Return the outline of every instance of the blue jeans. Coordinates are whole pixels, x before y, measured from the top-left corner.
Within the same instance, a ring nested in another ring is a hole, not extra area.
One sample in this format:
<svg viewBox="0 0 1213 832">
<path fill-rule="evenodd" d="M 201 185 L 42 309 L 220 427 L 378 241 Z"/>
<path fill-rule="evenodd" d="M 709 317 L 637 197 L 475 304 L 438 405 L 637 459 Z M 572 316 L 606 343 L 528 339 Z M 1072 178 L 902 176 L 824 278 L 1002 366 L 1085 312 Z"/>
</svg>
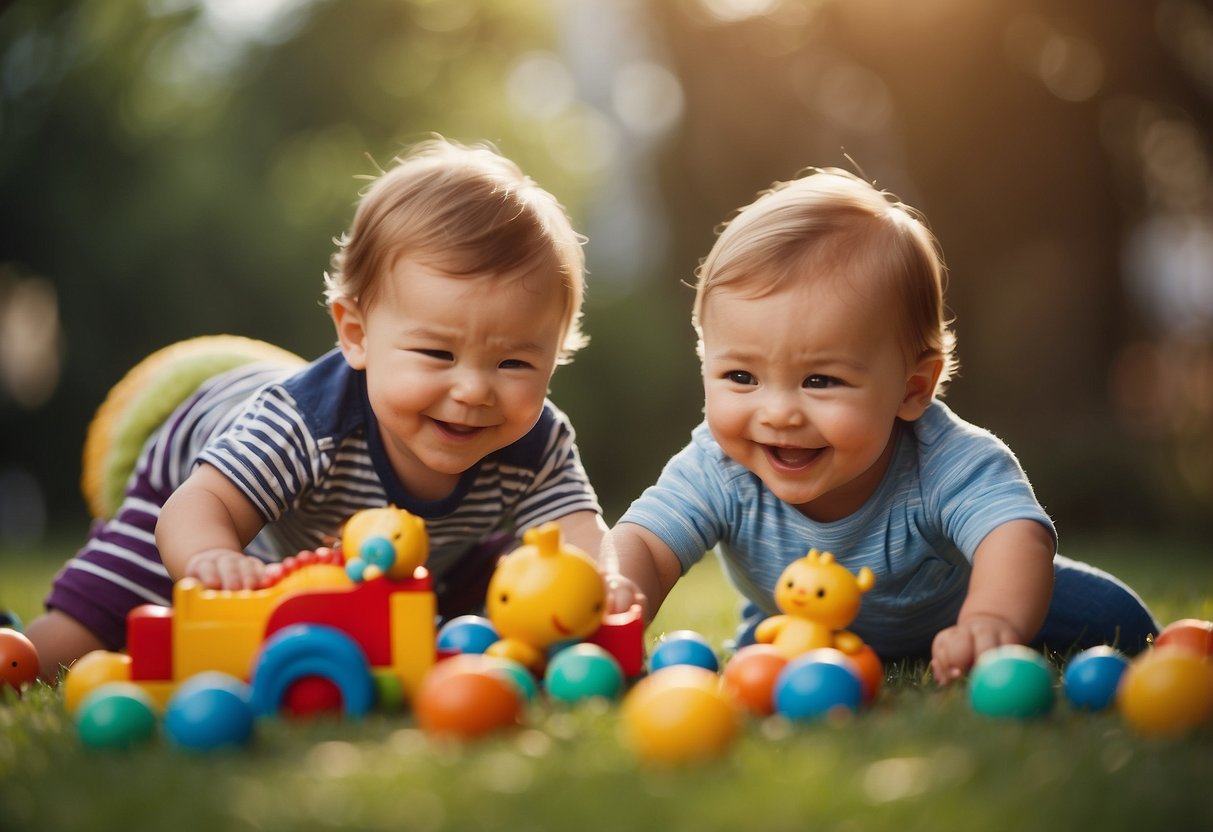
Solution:
<svg viewBox="0 0 1213 832">
<path fill-rule="evenodd" d="M 1055 580 L 1052 598 L 1045 622 L 1031 643 L 1037 649 L 1045 647 L 1052 651 L 1064 654 L 1100 645 L 1112 645 L 1132 656 L 1147 647 L 1147 637 L 1159 632 L 1160 626 L 1141 599 L 1132 589 L 1110 574 L 1089 565 L 1058 555 L 1055 559 Z M 754 629 L 767 615 L 753 603 L 746 603 L 741 612 L 742 620 L 736 635 L 736 648 L 754 643 Z M 930 644 L 925 644 L 919 658 L 930 658 Z"/>
</svg>

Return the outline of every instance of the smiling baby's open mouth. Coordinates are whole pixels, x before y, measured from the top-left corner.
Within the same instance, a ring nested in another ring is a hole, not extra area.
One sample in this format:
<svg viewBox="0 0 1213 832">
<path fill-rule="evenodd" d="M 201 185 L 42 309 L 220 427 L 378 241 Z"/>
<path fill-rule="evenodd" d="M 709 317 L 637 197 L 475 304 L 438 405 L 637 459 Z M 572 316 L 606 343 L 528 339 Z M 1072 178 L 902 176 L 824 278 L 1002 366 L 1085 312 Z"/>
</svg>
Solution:
<svg viewBox="0 0 1213 832">
<path fill-rule="evenodd" d="M 434 419 L 433 422 L 443 433 L 456 437 L 470 437 L 486 429 L 482 427 L 447 422 L 440 420 Z"/>
<path fill-rule="evenodd" d="M 773 462 L 785 467 L 801 467 L 809 464 L 821 453 L 823 449 L 787 447 L 764 445 L 766 452 Z"/>
</svg>

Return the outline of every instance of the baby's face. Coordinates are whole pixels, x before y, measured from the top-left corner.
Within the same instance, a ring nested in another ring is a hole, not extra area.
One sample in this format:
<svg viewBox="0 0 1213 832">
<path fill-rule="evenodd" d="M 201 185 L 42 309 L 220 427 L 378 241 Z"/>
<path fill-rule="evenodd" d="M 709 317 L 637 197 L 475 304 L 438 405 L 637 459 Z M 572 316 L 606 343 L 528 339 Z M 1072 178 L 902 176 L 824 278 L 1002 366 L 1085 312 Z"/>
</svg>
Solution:
<svg viewBox="0 0 1213 832">
<path fill-rule="evenodd" d="M 898 415 L 914 418 L 904 406 L 911 372 L 897 334 L 898 318 L 891 299 L 864 297 L 846 281 L 827 277 L 758 297 L 730 285 L 714 288 L 705 300 L 701 316 L 706 417 L 712 433 L 729 456 L 756 474 L 779 498 L 798 507 L 806 515 L 821 522 L 841 519 L 859 509 L 877 488 L 891 456 L 893 427 Z"/>
<path fill-rule="evenodd" d="M 436 499 L 449 494 L 460 474 L 491 453 L 520 439 L 536 424 L 556 362 L 565 321 L 565 293 L 556 276 L 454 276 L 419 261 L 402 258 L 385 278 L 381 291 L 363 317 L 361 345 L 345 353 L 352 366 L 366 370 L 368 396 L 387 452 L 402 483 L 419 499 Z"/>
</svg>

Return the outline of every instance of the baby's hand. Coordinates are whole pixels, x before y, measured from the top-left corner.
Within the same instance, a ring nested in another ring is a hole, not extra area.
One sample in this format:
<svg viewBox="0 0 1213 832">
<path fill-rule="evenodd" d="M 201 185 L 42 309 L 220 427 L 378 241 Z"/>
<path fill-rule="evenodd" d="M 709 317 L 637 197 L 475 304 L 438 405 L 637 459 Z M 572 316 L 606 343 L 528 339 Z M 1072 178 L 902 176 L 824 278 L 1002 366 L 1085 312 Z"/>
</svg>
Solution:
<svg viewBox="0 0 1213 832">
<path fill-rule="evenodd" d="M 646 596 L 636 583 L 630 579 L 618 573 L 604 573 L 603 578 L 607 588 L 607 614 L 626 612 L 635 604 L 640 604 L 647 616 L 648 600 Z"/>
<path fill-rule="evenodd" d="M 232 590 L 243 589 L 258 589 L 262 584 L 265 572 L 265 564 L 256 558 L 234 551 L 219 549 L 213 549 L 194 554 L 186 564 L 186 576 L 196 578 L 207 588 Z"/>
<path fill-rule="evenodd" d="M 990 615 L 974 615 L 938 633 L 933 641 L 931 669 L 938 683 L 944 686 L 966 674 L 980 655 L 986 651 L 1005 644 L 1022 644 L 1024 640 L 1015 627 L 1001 617 Z"/>
</svg>

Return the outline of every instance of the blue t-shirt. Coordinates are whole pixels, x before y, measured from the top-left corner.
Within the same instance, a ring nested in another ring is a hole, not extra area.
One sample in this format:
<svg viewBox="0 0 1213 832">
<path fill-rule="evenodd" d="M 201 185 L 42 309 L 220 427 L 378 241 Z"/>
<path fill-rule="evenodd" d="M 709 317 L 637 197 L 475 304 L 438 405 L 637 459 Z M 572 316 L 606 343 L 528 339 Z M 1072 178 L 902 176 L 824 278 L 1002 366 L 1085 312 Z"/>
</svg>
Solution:
<svg viewBox="0 0 1213 832">
<path fill-rule="evenodd" d="M 981 541 L 996 527 L 1013 519 L 1035 519 L 1056 535 L 1051 520 L 1039 504 L 1018 461 L 1008 447 L 991 433 L 961 420 L 941 402 L 934 402 L 917 422 L 898 422 L 893 458 L 878 488 L 860 510 L 836 522 L 816 522 L 775 496 L 756 475 L 726 455 L 703 423 L 693 431 L 690 443 L 666 465 L 656 484 L 646 490 L 619 520 L 647 528 L 665 542 L 678 557 L 684 572 L 716 546 L 727 576 L 745 597 L 769 614 L 775 614 L 774 587 L 784 568 L 812 548 L 832 552 L 841 564 L 855 573 L 866 566 L 876 574 L 875 587 L 864 595 L 859 614 L 850 627 L 885 658 L 920 653 L 938 631 L 954 623 L 966 593 L 973 555 Z"/>
<path fill-rule="evenodd" d="M 547 400 L 536 424 L 522 439 L 489 455 L 463 474 L 453 492 L 437 502 L 414 499 L 399 481 L 382 446 L 376 419 L 367 398 L 365 372 L 352 370 L 338 350 L 334 350 L 294 374 L 263 387 L 242 405 L 228 427 L 207 443 L 196 458 L 220 469 L 258 508 L 268 525 L 249 551 L 265 557 L 314 548 L 338 531 L 343 521 L 358 510 L 393 504 L 425 519 L 431 548 L 427 565 L 438 583 L 472 546 L 492 535 L 521 530 L 580 511 L 602 512 L 581 463 L 569 420 Z M 219 389 L 232 383 L 239 370 L 208 383 Z"/>
</svg>

